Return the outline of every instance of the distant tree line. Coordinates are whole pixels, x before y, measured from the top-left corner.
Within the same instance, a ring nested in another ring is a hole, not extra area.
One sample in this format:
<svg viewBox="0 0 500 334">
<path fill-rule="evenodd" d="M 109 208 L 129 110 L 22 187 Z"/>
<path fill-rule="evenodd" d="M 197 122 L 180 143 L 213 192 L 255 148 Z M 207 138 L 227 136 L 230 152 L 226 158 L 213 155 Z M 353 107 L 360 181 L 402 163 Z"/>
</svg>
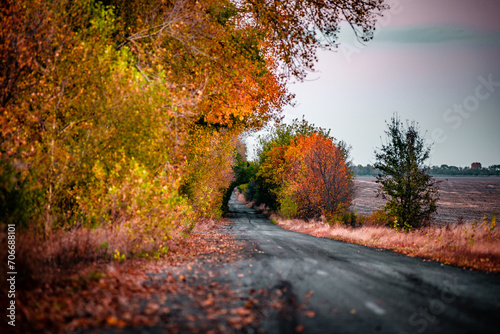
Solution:
<svg viewBox="0 0 500 334">
<path fill-rule="evenodd" d="M 353 170 L 354 175 L 361 176 L 374 176 L 378 175 L 379 171 L 373 166 L 374 165 L 368 164 L 365 166 L 359 164 L 357 165 L 352 167 L 352 172 Z"/>
<path fill-rule="evenodd" d="M 476 169 L 472 169 L 469 167 L 458 167 L 444 164 L 440 166 L 434 166 L 430 167 L 429 173 L 435 176 L 439 175 L 454 176 L 500 176 L 500 165 L 490 165 L 492 166 Z M 379 172 L 373 165 L 369 164 L 365 166 L 359 164 L 352 167 L 353 175 L 362 176 L 377 176 Z"/>
<path fill-rule="evenodd" d="M 430 172 L 433 175 L 450 175 L 455 176 L 453 175 L 462 176 L 482 176 L 493 175 L 500 176 L 500 165 L 493 165 L 488 167 L 475 169 L 471 169 L 470 167 L 461 167 L 451 166 L 444 164 L 440 166 L 432 166 Z"/>
</svg>

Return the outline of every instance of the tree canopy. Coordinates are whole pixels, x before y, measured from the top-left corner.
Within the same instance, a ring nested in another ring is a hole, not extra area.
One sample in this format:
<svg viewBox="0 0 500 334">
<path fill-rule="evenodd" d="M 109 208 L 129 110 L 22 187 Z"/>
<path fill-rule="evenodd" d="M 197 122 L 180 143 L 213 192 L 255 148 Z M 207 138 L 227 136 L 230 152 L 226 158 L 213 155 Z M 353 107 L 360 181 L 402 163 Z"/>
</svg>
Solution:
<svg viewBox="0 0 500 334">
<path fill-rule="evenodd" d="M 349 158 L 349 150 L 344 142 L 335 140 L 328 131 L 309 123 L 303 118 L 302 120 L 294 119 L 291 124 L 278 124 L 266 135 L 259 137 L 258 160 L 246 170 L 251 169 L 254 174 L 246 188 L 246 194 L 249 199 L 265 204 L 272 209 L 278 209 L 283 216 L 288 217 L 315 218 L 322 215 L 331 216 L 343 212 L 349 208 L 354 196 L 354 188 L 353 175 Z"/>
<path fill-rule="evenodd" d="M 0 187 L 2 222 L 16 222 L 47 234 L 53 229 L 106 224 L 138 217 L 144 224 L 141 228 L 155 238 L 164 230 L 193 222 L 198 216 L 219 216 L 223 195 L 234 178 L 235 149 L 243 132 L 258 130 L 269 123 L 280 119 L 283 107 L 293 101 L 286 84 L 292 79 L 303 79 L 313 66 L 318 48 L 334 47 L 341 22 L 347 21 L 364 41 L 372 37 L 376 17 L 385 9 L 382 0 L 302 1 L 157 0 L 149 1 L 121 0 L 90 0 L 18 1 L 6 0 L 0 9 Z"/>
</svg>

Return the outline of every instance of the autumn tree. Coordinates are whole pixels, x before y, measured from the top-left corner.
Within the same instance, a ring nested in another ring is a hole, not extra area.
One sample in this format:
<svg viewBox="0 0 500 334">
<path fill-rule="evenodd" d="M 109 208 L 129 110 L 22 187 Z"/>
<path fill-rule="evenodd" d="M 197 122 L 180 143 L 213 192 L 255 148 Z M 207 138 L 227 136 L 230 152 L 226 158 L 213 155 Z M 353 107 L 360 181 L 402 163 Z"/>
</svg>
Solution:
<svg viewBox="0 0 500 334">
<path fill-rule="evenodd" d="M 105 225 L 136 218 L 143 223 L 139 228 L 154 239 L 171 229 L 187 224 L 200 215 L 215 216 L 224 191 L 232 182 L 231 173 L 237 139 L 243 132 L 259 130 L 268 123 L 279 120 L 281 111 L 292 99 L 286 84 L 293 78 L 303 79 L 312 68 L 317 49 L 335 46 L 339 24 L 345 20 L 354 27 L 362 40 L 371 38 L 376 17 L 384 8 L 381 0 L 330 2 L 304 0 L 292 2 L 270 1 L 191 0 L 147 1 L 112 0 L 100 1 L 93 0 L 15 1 L 7 0 L 2 3 L 0 14 L 0 194 L 2 202 L 1 222 L 18 221 L 46 235 L 54 229 Z"/>
<path fill-rule="evenodd" d="M 428 174 L 429 167 L 424 164 L 430 155 L 430 146 L 427 146 L 419 131 L 418 124 L 413 121 L 405 126 L 396 114 L 391 120 L 386 131 L 387 141 L 375 152 L 376 160 L 374 167 L 380 171 L 377 177 L 377 181 L 380 185 L 380 194 L 387 202 L 385 207 L 389 214 L 394 217 L 394 227 L 398 229 L 402 228 L 406 230 L 419 227 L 428 222 L 437 209 L 438 191 L 437 181 Z"/>
<path fill-rule="evenodd" d="M 313 70 L 316 60 L 316 53 L 318 49 L 334 49 L 337 45 L 337 38 L 340 31 L 340 24 L 345 21 L 354 31 L 359 40 L 365 41 L 372 40 L 377 17 L 387 8 L 383 0 L 372 0 L 362 1 L 358 0 L 328 1 L 298 0 L 294 1 L 266 0 L 249 0 L 235 2 L 238 9 L 245 14 L 243 24 L 256 27 L 261 31 L 265 32 L 264 43 L 268 48 L 267 53 L 277 59 L 281 73 L 287 76 L 304 79 L 308 71 Z"/>
<path fill-rule="evenodd" d="M 333 140 L 316 133 L 306 137 L 301 135 L 291 144 L 286 153 L 287 169 L 285 176 L 287 186 L 285 191 L 297 206 L 297 215 L 306 218 L 316 217 L 323 215 L 329 217 L 349 209 L 355 194 L 354 189 L 353 174 L 350 168 L 347 148 L 343 142 L 337 143 Z"/>
<path fill-rule="evenodd" d="M 336 141 L 327 130 L 317 127 L 309 123 L 303 118 L 300 122 L 297 118 L 290 124 L 280 124 L 267 134 L 259 139 L 260 145 L 258 149 L 258 167 L 253 185 L 249 186 L 249 191 L 254 193 L 254 199 L 280 211 L 285 217 L 296 217 L 311 218 L 323 215 L 331 216 L 337 213 L 343 212 L 349 208 L 354 195 L 353 175 L 351 171 L 347 148 L 345 143 Z"/>
<path fill-rule="evenodd" d="M 235 133 L 228 130 L 224 131 L 213 131 L 212 129 L 204 127 L 194 127 L 191 131 L 185 150 L 187 156 L 184 168 L 185 173 L 180 188 L 181 193 L 189 198 L 192 205 L 198 216 L 206 217 L 219 218 L 222 216 L 224 210 L 223 205 L 223 199 L 228 189 L 235 179 L 233 167 L 236 163 L 236 154 L 235 149 L 239 144 L 239 138 Z"/>
<path fill-rule="evenodd" d="M 167 228 L 180 224 L 179 216 L 190 220 L 180 212 L 187 212 L 187 206 L 177 194 L 178 182 L 181 175 L 173 166 L 183 162 L 179 148 L 188 118 L 165 108 L 171 104 L 172 96 L 163 77 L 147 78 L 133 65 L 135 57 L 129 48 L 116 49 L 116 30 L 120 28 L 113 10 L 97 2 L 60 0 L 51 2 L 13 2 L 3 9 L 4 20 L 0 23 L 1 36 L 9 42 L 3 45 L 2 64 L 12 65 L 16 80 L 11 79 L 12 71 L 3 75 L 4 93 L 0 118 L 1 138 L 2 179 L 10 181 L 11 186 L 2 188 L 3 197 L 16 198 L 15 194 L 22 194 L 13 205 L 22 208 L 26 203 L 36 206 L 30 217 L 25 216 L 22 221 L 32 223 L 32 227 L 46 235 L 54 228 L 67 228 L 73 226 L 95 226 L 114 221 L 118 218 L 142 217 L 145 230 L 158 235 L 157 227 Z M 8 213 L 1 220 L 16 219 L 15 212 Z"/>
<path fill-rule="evenodd" d="M 331 138 L 328 131 L 309 123 L 303 117 L 301 120 L 295 119 L 289 124 L 283 123 L 277 124 L 265 135 L 259 136 L 257 150 L 258 166 L 255 178 L 255 182 L 252 186 L 256 189 L 250 189 L 255 192 L 254 199 L 259 203 L 264 203 L 271 207 L 276 209 L 278 205 L 278 196 L 284 182 L 285 168 L 286 164 L 285 157 L 286 151 L 291 144 L 296 140 L 299 135 L 305 136 L 309 136 L 315 133 L 319 133 L 326 138 Z"/>
</svg>

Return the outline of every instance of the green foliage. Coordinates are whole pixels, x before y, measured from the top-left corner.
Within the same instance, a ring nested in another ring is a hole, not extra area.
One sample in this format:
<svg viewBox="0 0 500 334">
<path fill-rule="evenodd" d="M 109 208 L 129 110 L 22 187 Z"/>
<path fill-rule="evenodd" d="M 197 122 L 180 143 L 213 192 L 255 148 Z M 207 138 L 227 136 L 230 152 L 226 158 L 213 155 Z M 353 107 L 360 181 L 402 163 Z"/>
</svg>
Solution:
<svg viewBox="0 0 500 334">
<path fill-rule="evenodd" d="M 249 184 L 247 183 L 243 184 L 242 184 L 238 186 L 237 187 L 237 188 L 239 192 L 239 193 L 244 194 L 245 194 L 249 187 Z"/>
<path fill-rule="evenodd" d="M 394 218 L 390 216 L 391 215 L 384 210 L 377 210 L 373 212 L 372 212 L 368 218 L 367 217 L 367 222 L 371 225 L 394 226 Z"/>
<path fill-rule="evenodd" d="M 228 206 L 229 200 L 232 194 L 235 187 L 237 187 L 240 193 L 242 193 L 247 197 L 245 198 L 250 199 L 248 191 L 250 188 L 250 182 L 255 178 L 257 166 L 255 162 L 248 162 L 246 159 L 246 146 L 240 143 L 236 148 L 234 155 L 235 162 L 233 166 L 234 180 L 227 189 L 225 195 L 224 195 L 221 209 L 224 215 L 228 212 Z"/>
<path fill-rule="evenodd" d="M 220 25 L 226 25 L 230 19 L 235 17 L 237 15 L 238 11 L 236 7 L 232 3 L 228 3 L 222 2 L 220 3 L 216 3 L 209 7 L 207 11 Z"/>
<path fill-rule="evenodd" d="M 259 192 L 259 186 L 257 182 L 256 183 L 255 178 L 254 178 L 248 183 L 248 187 L 245 193 L 244 194 L 246 200 L 248 201 L 252 201 L 254 200 L 263 198 L 263 197 Z"/>
<path fill-rule="evenodd" d="M 248 184 L 256 175 L 257 165 L 255 162 L 250 162 L 246 161 L 246 157 L 237 151 L 235 155 L 235 165 L 233 166 L 233 170 L 235 177 L 235 183 L 238 185 Z"/>
<path fill-rule="evenodd" d="M 280 200 L 280 208 L 279 212 L 283 218 L 288 219 L 290 219 L 297 216 L 298 210 L 298 205 L 291 196 L 287 195 L 286 195 L 281 199 Z"/>
<path fill-rule="evenodd" d="M 313 134 L 318 133 L 322 136 L 328 139 L 334 139 L 330 135 L 330 131 L 320 127 L 316 127 L 315 125 L 308 122 L 304 117 L 300 120 L 298 119 L 294 119 L 291 124 L 281 123 L 282 124 L 277 124 L 265 135 L 259 136 L 258 140 L 257 153 L 258 160 L 261 162 L 266 159 L 268 154 L 273 148 L 280 147 L 286 147 L 290 145 L 292 141 L 297 139 L 296 138 L 300 135 L 307 137 Z"/>
<path fill-rule="evenodd" d="M 369 164 L 365 166 L 360 165 L 358 164 L 357 166 L 353 166 L 352 168 L 354 175 L 362 176 L 369 175 L 374 176 L 378 175 L 379 171 Z"/>
<path fill-rule="evenodd" d="M 393 222 L 395 228 L 407 230 L 421 226 L 429 221 L 437 209 L 436 203 L 438 199 L 438 189 L 436 181 L 428 174 L 428 168 L 424 164 L 430 154 L 430 147 L 426 146 L 415 122 L 409 124 L 406 128 L 395 114 L 386 132 L 388 142 L 375 152 L 377 161 L 374 167 L 380 170 L 377 181 L 380 185 L 382 198 L 388 200 L 385 207 L 389 214 L 395 218 Z"/>
<path fill-rule="evenodd" d="M 344 225 L 352 227 L 356 227 L 356 225 L 358 222 L 358 216 L 353 212 L 343 212 L 326 218 L 330 225 L 331 225 L 335 223 L 340 223 Z"/>
<path fill-rule="evenodd" d="M 113 255 L 113 259 L 117 261 L 121 262 L 125 260 L 126 256 L 125 254 L 122 254 L 117 250 L 116 249 Z"/>
<path fill-rule="evenodd" d="M 41 191 L 32 188 L 30 178 L 23 178 L 23 172 L 17 170 L 7 162 L 0 160 L 0 217 L 5 224 L 16 224 L 18 229 L 25 229 L 29 222 L 37 212 L 37 206 L 41 198 Z"/>
<path fill-rule="evenodd" d="M 163 254 L 161 255 L 166 255 L 168 252 L 169 248 L 168 246 L 164 246 L 159 249 L 159 253 Z"/>
<path fill-rule="evenodd" d="M 489 230 L 490 232 L 494 230 L 496 226 L 496 224 L 498 213 L 495 211 L 492 216 L 491 220 L 491 224 Z"/>
<path fill-rule="evenodd" d="M 109 245 L 107 241 L 105 241 L 99 245 L 99 248 L 107 251 L 109 249 Z"/>
<path fill-rule="evenodd" d="M 432 175 L 455 176 L 494 176 L 492 175 L 500 176 L 500 165 L 493 165 L 486 168 L 473 169 L 469 167 L 461 167 L 451 166 L 444 164 L 440 166 L 432 166 L 429 172 Z"/>
<path fill-rule="evenodd" d="M 92 281 L 98 281 L 105 277 L 105 275 L 103 272 L 99 271 L 93 271 L 88 275 L 88 279 Z M 86 278 L 80 276 L 79 278 L 82 280 L 85 280 Z"/>
</svg>

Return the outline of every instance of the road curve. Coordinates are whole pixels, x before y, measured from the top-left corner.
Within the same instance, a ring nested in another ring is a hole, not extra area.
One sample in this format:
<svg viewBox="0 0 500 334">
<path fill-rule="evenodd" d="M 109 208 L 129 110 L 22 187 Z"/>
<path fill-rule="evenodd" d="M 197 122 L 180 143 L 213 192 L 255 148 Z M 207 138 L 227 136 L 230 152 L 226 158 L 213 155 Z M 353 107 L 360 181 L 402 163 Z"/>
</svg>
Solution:
<svg viewBox="0 0 500 334">
<path fill-rule="evenodd" d="M 500 275 L 466 270 L 416 258 L 409 257 L 392 252 L 288 231 L 282 229 L 240 202 L 233 195 L 229 203 L 229 217 L 232 223 L 226 226 L 229 233 L 253 246 L 246 256 L 241 260 L 225 265 L 225 279 L 238 283 L 238 287 L 243 290 L 262 288 L 278 292 L 282 304 L 279 311 L 263 319 L 263 329 L 269 333 L 292 333 L 298 330 L 306 333 L 500 333 Z"/>
</svg>

